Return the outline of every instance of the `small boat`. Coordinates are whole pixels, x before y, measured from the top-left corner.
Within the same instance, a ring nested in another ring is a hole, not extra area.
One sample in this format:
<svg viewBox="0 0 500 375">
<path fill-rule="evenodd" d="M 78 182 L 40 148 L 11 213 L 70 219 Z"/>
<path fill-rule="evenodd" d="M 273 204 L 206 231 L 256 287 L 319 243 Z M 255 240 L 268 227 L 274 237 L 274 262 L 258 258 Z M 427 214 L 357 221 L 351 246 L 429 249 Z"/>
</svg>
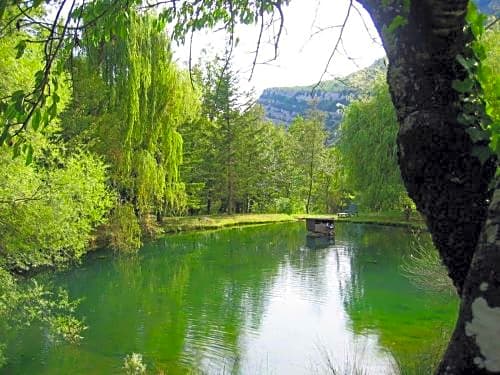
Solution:
<svg viewBox="0 0 500 375">
<path fill-rule="evenodd" d="M 306 218 L 306 227 L 308 231 L 308 235 L 317 236 L 335 236 L 335 224 L 333 219 L 325 218 Z"/>
</svg>

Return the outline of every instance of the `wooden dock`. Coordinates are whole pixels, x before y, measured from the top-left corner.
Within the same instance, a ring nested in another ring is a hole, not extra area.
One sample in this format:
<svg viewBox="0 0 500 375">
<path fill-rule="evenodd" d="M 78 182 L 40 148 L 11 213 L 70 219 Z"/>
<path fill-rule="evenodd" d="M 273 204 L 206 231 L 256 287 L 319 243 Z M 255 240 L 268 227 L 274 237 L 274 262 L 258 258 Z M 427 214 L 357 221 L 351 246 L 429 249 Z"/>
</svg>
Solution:
<svg viewBox="0 0 500 375">
<path fill-rule="evenodd" d="M 333 237 L 335 234 L 335 223 L 333 218 L 305 218 L 306 222 L 306 227 L 309 233 L 308 234 L 319 236 L 329 236 Z"/>
</svg>

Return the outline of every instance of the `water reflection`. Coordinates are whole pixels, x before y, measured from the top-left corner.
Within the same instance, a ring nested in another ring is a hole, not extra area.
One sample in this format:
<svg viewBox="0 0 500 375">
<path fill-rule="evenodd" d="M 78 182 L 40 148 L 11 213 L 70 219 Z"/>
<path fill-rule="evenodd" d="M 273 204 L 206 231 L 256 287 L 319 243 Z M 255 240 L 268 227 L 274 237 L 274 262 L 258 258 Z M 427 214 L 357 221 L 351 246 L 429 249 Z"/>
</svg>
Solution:
<svg viewBox="0 0 500 375">
<path fill-rule="evenodd" d="M 411 236 L 406 230 L 380 226 L 376 227 L 348 226 L 344 227 L 346 238 L 357 238 L 350 246 L 350 262 L 352 269 L 351 283 L 347 286 L 350 290 L 345 293 L 344 306 L 352 321 L 352 329 L 361 336 L 367 332 L 377 332 L 381 344 L 399 359 L 404 359 L 438 341 L 443 330 L 450 330 L 454 324 L 458 301 L 454 296 L 442 295 L 431 296 L 416 288 L 400 275 L 400 267 L 402 256 L 407 255 L 410 248 Z"/>
<path fill-rule="evenodd" d="M 142 353 L 150 370 L 180 375 L 191 369 L 197 369 L 206 373 L 277 374 L 299 374 L 322 373 L 330 360 L 342 367 L 348 358 L 359 361 L 373 374 L 387 373 L 393 360 L 387 349 L 394 351 L 395 345 L 408 346 L 406 341 L 392 341 L 403 330 L 402 311 L 407 320 L 427 319 L 429 314 L 418 309 L 418 305 L 400 311 L 402 305 L 385 299 L 404 301 L 417 295 L 420 303 L 427 301 L 398 274 L 398 265 L 408 235 L 400 230 L 387 231 L 355 225 L 337 225 L 337 239 L 307 237 L 303 224 L 282 224 L 223 231 L 173 236 L 149 245 L 135 258 L 90 259 L 80 268 L 56 277 L 54 283 L 68 288 L 72 297 L 85 297 L 79 312 L 84 315 L 89 326 L 85 340 L 80 346 L 56 345 L 43 339 L 43 335 L 34 328 L 17 337 L 10 350 L 11 363 L 4 369 L 9 373 L 38 373 L 107 374 L 120 371 L 124 355 L 134 352 Z M 441 321 L 450 317 L 450 312 L 436 308 L 435 316 L 442 314 Z"/>
<path fill-rule="evenodd" d="M 310 234 L 306 235 L 306 247 L 311 250 L 328 248 L 333 246 L 334 244 L 335 246 L 335 239 L 334 237 L 326 236 L 321 236 L 309 235 Z"/>
</svg>

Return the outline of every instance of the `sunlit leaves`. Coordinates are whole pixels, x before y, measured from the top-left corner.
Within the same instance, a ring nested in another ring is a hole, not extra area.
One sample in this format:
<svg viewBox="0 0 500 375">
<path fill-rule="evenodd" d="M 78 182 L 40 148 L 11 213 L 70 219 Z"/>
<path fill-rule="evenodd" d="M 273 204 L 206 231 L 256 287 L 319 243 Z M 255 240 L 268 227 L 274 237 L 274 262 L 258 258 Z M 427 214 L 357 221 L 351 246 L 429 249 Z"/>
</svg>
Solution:
<svg viewBox="0 0 500 375">
<path fill-rule="evenodd" d="M 476 5 L 471 1 L 469 1 L 468 6 L 466 17 L 466 20 L 470 28 L 473 35 L 476 40 L 480 39 L 484 32 L 484 26 L 487 16 L 479 12 Z"/>
<path fill-rule="evenodd" d="M 22 155 L 27 162 L 31 162 L 32 158 L 31 148 L 35 146 L 29 144 L 29 139 L 34 132 L 45 130 L 55 120 L 68 98 L 67 84 L 61 84 L 65 77 L 63 70 L 60 70 L 60 77 L 49 78 L 42 66 L 43 55 L 43 44 L 26 42 L 27 34 L 20 32 L 4 36 L 0 41 L 0 59 L 2 63 L 0 67 L 0 74 L 3 78 L 0 82 L 0 139 L 0 146 L 7 145 L 11 147 L 12 155 L 16 157 Z M 63 64 L 56 63 L 56 69 L 62 68 Z"/>
<path fill-rule="evenodd" d="M 135 213 L 145 216 L 151 213 L 182 212 L 186 201 L 184 185 L 180 179 L 179 167 L 182 160 L 182 139 L 177 129 L 185 122 L 196 118 L 199 107 L 198 95 L 192 86 L 187 73 L 180 70 L 172 60 L 169 41 L 163 31 L 164 21 L 152 16 L 131 11 L 117 14 L 105 15 L 88 34 L 83 35 L 82 47 L 85 53 L 78 62 L 75 77 L 75 100 L 63 117 L 68 137 L 75 131 L 93 142 L 93 150 L 105 156 L 109 164 L 112 183 L 122 194 L 122 202 L 133 206 Z M 108 25 L 110 17 L 119 17 L 118 23 L 110 29 Z M 98 9 L 87 18 L 102 11 Z M 126 227 L 118 224 L 117 229 Z"/>
<path fill-rule="evenodd" d="M 18 59 L 22 57 L 25 51 L 27 44 L 25 40 L 21 40 L 15 47 L 17 51 L 16 55 L 16 59 Z"/>
<path fill-rule="evenodd" d="M 0 149 L 0 159 L 2 166 L 0 173 L 0 230 L 2 234 L 0 247 L 4 250 L 0 262 L 6 262 L 9 268 L 25 270 L 42 266 L 60 265 L 77 259 L 84 254 L 93 228 L 104 221 L 104 217 L 113 203 L 113 195 L 109 193 L 106 184 L 105 168 L 102 162 L 97 158 L 81 152 L 65 159 L 64 167 L 58 166 L 44 168 L 31 162 L 29 166 L 20 158 L 12 158 L 8 149 L 4 147 Z M 34 149 L 32 144 L 20 144 L 29 159 L 34 159 Z M 50 160 L 45 160 L 45 164 L 50 164 Z"/>
<path fill-rule="evenodd" d="M 406 192 L 401 179 L 397 158 L 396 136 L 398 127 L 394 108 L 386 84 L 379 80 L 373 88 L 371 96 L 352 102 L 346 109 L 341 126 L 339 147 L 346 178 L 345 182 L 349 188 L 356 192 L 356 201 L 366 208 L 373 210 L 401 208 L 407 198 Z"/>
<path fill-rule="evenodd" d="M 303 202 L 305 211 L 309 213 L 313 205 L 313 190 L 315 189 L 319 179 L 319 171 L 322 165 L 324 155 L 326 151 L 326 140 L 327 136 L 325 128 L 325 113 L 314 109 L 308 112 L 306 118 L 296 117 L 290 126 L 290 135 L 292 141 L 290 145 L 293 149 L 295 165 L 300 188 L 299 195 Z"/>
<path fill-rule="evenodd" d="M 468 29 L 473 39 L 467 46 L 464 54 L 457 55 L 457 61 L 465 70 L 467 74 L 465 79 L 452 81 L 452 87 L 461 94 L 462 102 L 462 110 L 457 119 L 460 124 L 466 126 L 466 130 L 475 144 L 472 152 L 483 164 L 491 155 L 484 146 L 488 142 L 492 151 L 500 155 L 500 116 L 498 109 L 500 102 L 500 68 L 498 62 L 499 54 L 498 36 L 499 30 L 497 26 L 490 30 L 485 30 L 485 24 L 487 17 L 479 12 L 473 2 L 469 2 L 467 15 Z"/>
</svg>

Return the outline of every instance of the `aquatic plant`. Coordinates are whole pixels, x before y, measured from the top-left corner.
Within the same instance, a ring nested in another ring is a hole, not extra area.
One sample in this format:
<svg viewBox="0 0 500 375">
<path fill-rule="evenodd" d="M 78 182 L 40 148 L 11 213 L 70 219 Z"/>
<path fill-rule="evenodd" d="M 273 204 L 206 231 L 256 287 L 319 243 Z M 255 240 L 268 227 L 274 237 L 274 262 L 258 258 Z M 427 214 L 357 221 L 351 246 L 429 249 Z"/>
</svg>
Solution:
<svg viewBox="0 0 500 375">
<path fill-rule="evenodd" d="M 146 371 L 146 366 L 143 362 L 143 359 L 142 354 L 137 353 L 133 353 L 131 354 L 126 356 L 124 360 L 124 363 L 123 368 L 128 375 L 135 375 L 144 374 Z"/>
<path fill-rule="evenodd" d="M 411 254 L 405 258 L 401 267 L 403 275 L 407 277 L 414 285 L 424 290 L 435 293 L 439 293 L 454 294 L 454 288 L 450 278 L 449 278 L 445 267 L 442 263 L 438 252 L 428 237 L 427 238 L 421 233 L 414 231 L 411 246 Z"/>
</svg>

